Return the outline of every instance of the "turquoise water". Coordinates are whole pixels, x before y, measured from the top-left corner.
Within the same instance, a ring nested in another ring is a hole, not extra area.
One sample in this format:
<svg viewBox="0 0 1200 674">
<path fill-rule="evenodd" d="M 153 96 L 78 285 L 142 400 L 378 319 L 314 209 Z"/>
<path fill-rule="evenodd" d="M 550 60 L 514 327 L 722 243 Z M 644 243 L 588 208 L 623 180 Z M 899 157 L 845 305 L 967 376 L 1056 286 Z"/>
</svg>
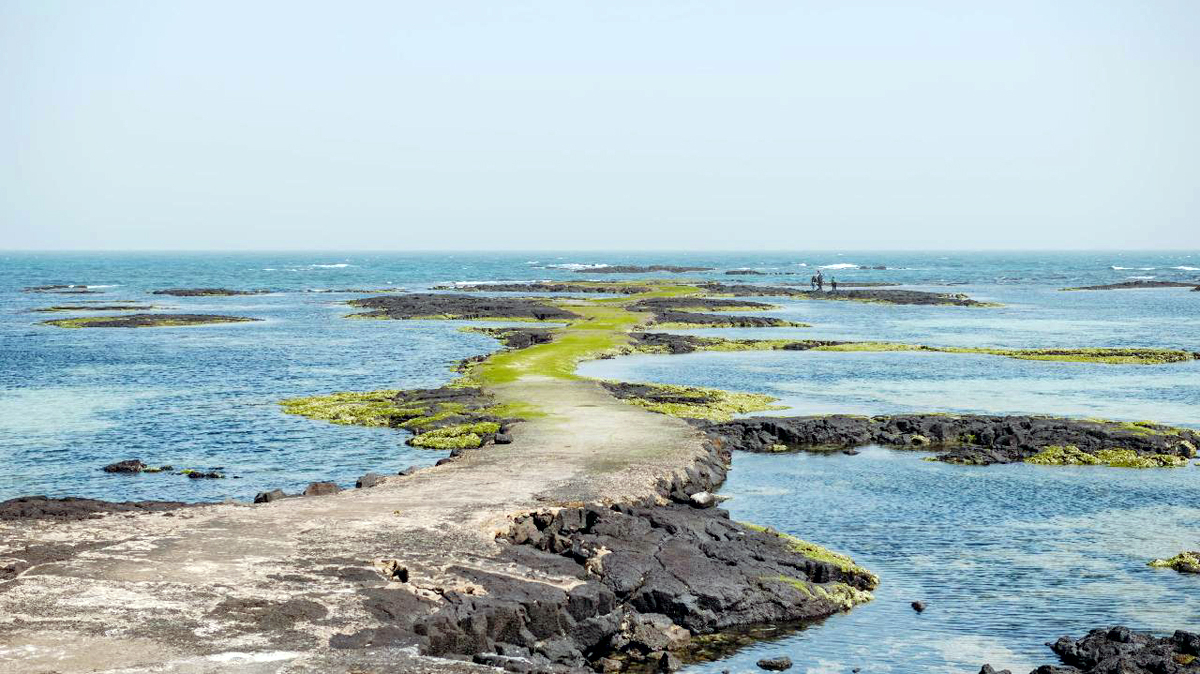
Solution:
<svg viewBox="0 0 1200 674">
<path fill-rule="evenodd" d="M 347 295 L 308 290 L 395 287 L 418 291 L 438 282 L 639 277 L 572 273 L 573 264 L 709 264 L 719 270 L 690 276 L 733 282 L 804 282 L 818 265 L 842 281 L 892 281 L 1004 303 L 1003 308 L 915 307 L 780 300 L 777 315 L 814 324 L 812 328 L 693 332 L 736 336 L 890 340 L 938 345 L 1017 347 L 1146 346 L 1200 350 L 1200 294 L 1183 289 L 1063 293 L 1057 288 L 1144 278 L 1200 281 L 1200 253 L 979 254 L 975 253 L 525 254 L 373 254 L 344 253 L 228 254 L 0 254 L 0 499 L 27 494 L 197 500 L 246 499 L 267 488 L 297 489 L 318 478 L 350 485 L 359 474 L 431 463 L 445 453 L 406 448 L 402 431 L 328 425 L 280 413 L 278 399 L 336 391 L 435 386 L 450 380 L 453 361 L 496 348 L 494 341 L 450 323 L 345 321 Z M 1019 466 L 961 467 L 925 462 L 918 453 L 869 448 L 858 456 L 737 456 L 725 491 L 733 517 L 765 524 L 848 553 L 883 578 L 876 601 L 801 632 L 783 637 L 695 671 L 749 671 L 762 654 L 788 653 L 800 672 L 974 672 L 985 661 L 1023 671 L 1052 658 L 1043 641 L 1115 622 L 1155 630 L 1200 629 L 1200 580 L 1146 568 L 1145 561 L 1200 544 L 1200 468 L 1154 471 Z M 1042 413 L 1160 421 L 1200 428 L 1200 363 L 1141 367 L 1036 362 L 963 354 L 770 352 L 639 356 L 583 364 L 588 376 L 712 386 L 776 394 L 792 413 L 935 411 Z M 42 320 L 75 314 L 31 314 L 33 308 L 84 300 L 137 300 L 177 311 L 224 313 L 264 319 L 250 324 L 135 330 L 66 330 L 37 325 Z M 112 476 L 98 470 L 107 462 L 133 457 L 179 467 L 220 468 L 237 479 L 193 480 L 170 475 Z M 155 288 L 200 286 L 272 290 L 272 294 L 229 298 L 178 298 L 147 295 Z M 20 293 L 22 286 L 73 282 L 96 286 L 97 296 Z M 722 270 L 748 266 L 792 276 L 727 277 Z M 931 607 L 919 616 L 907 604 L 919 598 Z M 851 270 L 843 265 L 887 265 L 887 270 Z"/>
</svg>

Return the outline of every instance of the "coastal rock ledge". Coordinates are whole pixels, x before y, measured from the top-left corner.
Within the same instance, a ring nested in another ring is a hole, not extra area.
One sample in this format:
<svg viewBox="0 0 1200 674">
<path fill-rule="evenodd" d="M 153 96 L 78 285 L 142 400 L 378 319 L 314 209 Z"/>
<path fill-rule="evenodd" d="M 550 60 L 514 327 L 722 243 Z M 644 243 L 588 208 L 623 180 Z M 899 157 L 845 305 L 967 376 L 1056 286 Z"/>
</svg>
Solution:
<svg viewBox="0 0 1200 674">
<path fill-rule="evenodd" d="M 1029 674 L 1182 674 L 1200 671 L 1200 635 L 1178 630 L 1172 636 L 1159 638 L 1133 631 L 1126 627 L 1119 626 L 1106 629 L 1095 629 L 1079 640 L 1065 636 L 1048 645 L 1066 666 L 1042 665 Z M 1011 670 L 996 670 L 989 665 L 984 665 L 979 674 L 1012 674 Z"/>
</svg>

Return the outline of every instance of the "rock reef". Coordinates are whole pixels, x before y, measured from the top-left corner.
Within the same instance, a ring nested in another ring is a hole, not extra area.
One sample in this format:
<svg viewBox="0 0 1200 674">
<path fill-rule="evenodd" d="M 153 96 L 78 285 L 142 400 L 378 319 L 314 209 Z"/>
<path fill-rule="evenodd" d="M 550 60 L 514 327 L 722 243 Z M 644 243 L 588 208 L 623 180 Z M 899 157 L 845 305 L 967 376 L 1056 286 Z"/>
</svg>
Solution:
<svg viewBox="0 0 1200 674">
<path fill-rule="evenodd" d="M 703 426 L 708 434 L 731 449 L 753 452 L 848 449 L 870 444 L 941 452 L 935 458 L 945 462 L 979 465 L 1025 462 L 1047 465 L 1113 465 L 1123 467 L 1185 466 L 1200 444 L 1200 432 L 1145 422 L 1118 422 L 1054 417 L 927 414 L 907 414 L 875 417 L 840 415 L 740 419 Z"/>
<path fill-rule="evenodd" d="M 97 518 L 103 515 L 115 513 L 148 512 L 163 512 L 193 505 L 180 502 L 158 501 L 112 502 L 93 499 L 71 497 L 53 498 L 42 495 L 14 498 L 0 503 L 0 521 L 35 520 L 71 521 Z"/>
<path fill-rule="evenodd" d="M 625 284 L 539 282 L 514 282 L 512 283 L 469 283 L 447 284 L 434 286 L 433 290 L 452 290 L 462 292 L 521 292 L 614 294 L 618 295 L 646 293 L 652 289 L 648 286 Z"/>
<path fill-rule="evenodd" d="M 35 309 L 32 311 L 46 313 L 88 311 L 147 311 L 157 308 L 151 305 L 115 304 L 73 304 L 69 305 L 57 305 Z"/>
<path fill-rule="evenodd" d="M 462 320 L 485 319 L 530 320 L 568 320 L 580 318 L 577 314 L 552 305 L 543 300 L 526 298 L 500 298 L 453 294 L 415 293 L 409 294 L 356 299 L 348 302 L 351 306 L 372 310 L 354 317 L 404 320 L 409 319 L 455 319 Z"/>
<path fill-rule="evenodd" d="M 170 288 L 152 291 L 151 294 L 184 297 L 236 296 L 266 294 L 272 292 L 264 289 L 254 290 L 238 290 L 222 288 Z"/>
<path fill-rule="evenodd" d="M 218 324 L 252 322 L 262 320 L 254 318 L 206 314 L 131 314 L 120 316 L 87 317 L 59 319 L 44 321 L 43 324 L 66 328 L 136 328 L 192 326 Z"/>
<path fill-rule="evenodd" d="M 1195 281 L 1189 282 L 1159 281 L 1149 280 L 1135 280 L 1109 284 L 1077 287 L 1061 288 L 1062 291 L 1112 290 L 1125 289 L 1181 288 L 1191 288 L 1195 289 L 1200 288 Z"/>
<path fill-rule="evenodd" d="M 713 283 L 705 283 L 700 287 L 709 293 L 742 297 L 789 297 L 814 300 L 840 300 L 905 305 L 990 306 L 962 294 L 935 293 L 923 291 L 903 290 L 859 289 L 831 291 L 806 291 L 791 287 L 740 285 Z"/>
<path fill-rule="evenodd" d="M 710 271 L 715 269 L 711 267 L 693 266 L 659 265 L 642 266 L 638 265 L 611 265 L 600 267 L 591 267 L 573 270 L 577 273 L 651 273 L 655 272 L 674 273 L 680 273 Z"/>
<path fill-rule="evenodd" d="M 89 286 L 80 284 L 58 284 L 54 285 L 30 286 L 22 289 L 23 292 L 32 293 L 71 294 L 99 294 L 100 291 L 89 289 Z"/>
<path fill-rule="evenodd" d="M 1200 634 L 1178 631 L 1168 637 L 1157 638 L 1147 634 L 1136 632 L 1126 627 L 1118 626 L 1105 629 L 1095 629 L 1079 640 L 1064 636 L 1052 643 L 1047 644 L 1061 660 L 1064 666 L 1044 665 L 1033 670 L 1030 674 L 1182 674 L 1199 671 Z M 989 665 L 984 665 L 979 674 L 1011 674 L 1010 670 L 996 670 Z"/>
<path fill-rule="evenodd" d="M 1147 564 L 1152 567 L 1172 569 L 1181 573 L 1192 574 L 1200 574 L 1200 551 L 1185 551 L 1167 559 L 1154 559 Z"/>
</svg>

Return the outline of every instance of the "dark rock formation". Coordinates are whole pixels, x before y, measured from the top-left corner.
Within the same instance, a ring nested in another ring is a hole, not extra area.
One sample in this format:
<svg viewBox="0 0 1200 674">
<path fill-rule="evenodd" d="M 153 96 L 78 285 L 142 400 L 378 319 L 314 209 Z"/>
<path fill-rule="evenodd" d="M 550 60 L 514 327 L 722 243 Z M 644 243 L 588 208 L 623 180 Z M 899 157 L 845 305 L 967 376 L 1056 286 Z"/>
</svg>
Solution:
<svg viewBox="0 0 1200 674">
<path fill-rule="evenodd" d="M 628 308 L 634 311 L 650 311 L 654 312 L 676 310 L 692 310 L 697 309 L 720 310 L 750 308 L 768 310 L 778 308 L 774 305 L 767 303 L 745 300 L 693 297 L 663 297 L 659 298 L 648 298 L 632 303 Z"/>
<path fill-rule="evenodd" d="M 786 656 L 779 656 L 775 657 L 759 659 L 756 664 L 759 668 L 770 671 L 783 671 L 791 668 L 793 664 L 790 658 Z"/>
<path fill-rule="evenodd" d="M 61 284 L 55 285 L 32 286 L 23 288 L 22 292 L 39 293 L 64 294 L 99 294 L 99 291 L 91 290 L 86 285 L 78 284 Z"/>
<path fill-rule="evenodd" d="M 1171 288 L 1192 288 L 1197 285 L 1195 281 L 1187 282 L 1143 280 L 1134 280 L 1109 284 L 1066 288 L 1060 289 L 1066 291 L 1103 290 L 1132 289 Z"/>
<path fill-rule="evenodd" d="M 261 492 L 256 495 L 253 502 L 257 504 L 260 503 L 267 503 L 272 502 L 286 498 L 287 496 L 281 489 L 275 489 L 268 492 Z"/>
<path fill-rule="evenodd" d="M 921 613 L 926 610 L 927 606 L 924 602 L 919 601 L 911 602 L 911 606 L 916 613 Z"/>
<path fill-rule="evenodd" d="M 796 327 L 796 323 L 779 318 L 759 316 L 749 316 L 737 314 L 709 314 L 666 310 L 656 312 L 654 322 L 658 324 L 690 324 L 700 326 L 735 327 Z"/>
<path fill-rule="evenodd" d="M 218 471 L 212 470 L 206 471 L 200 470 L 186 469 L 179 474 L 185 475 L 190 479 L 222 479 L 226 476 Z"/>
<path fill-rule="evenodd" d="M 548 343 L 552 341 L 552 333 L 549 329 L 537 328 L 478 328 L 476 331 L 490 336 L 498 340 L 507 347 L 511 349 L 521 349 L 538 344 Z"/>
<path fill-rule="evenodd" d="M 744 625 L 823 618 L 866 598 L 878 579 L 845 558 L 770 531 L 734 523 L 722 509 L 695 507 L 693 497 L 711 492 L 725 477 L 730 454 L 712 445 L 706 455 L 657 490 L 673 504 L 588 505 L 531 512 L 516 517 L 502 539 L 512 543 L 495 561 L 497 569 L 512 561 L 558 576 L 577 577 L 580 583 L 568 589 L 534 579 L 458 566 L 446 570 L 469 581 L 467 586 L 436 588 L 437 601 L 404 585 L 362 589 L 366 612 L 382 620 L 384 625 L 332 637 L 333 648 L 414 647 L 429 655 L 462 658 L 516 672 L 615 671 L 631 665 L 644 670 L 672 669 L 681 663 L 675 653 L 687 646 L 691 636 Z"/>
<path fill-rule="evenodd" d="M 102 471 L 110 473 L 141 473 L 148 467 L 140 459 L 131 459 L 117 462 L 103 466 Z"/>
<path fill-rule="evenodd" d="M 35 309 L 32 311 L 45 313 L 60 312 L 87 311 L 146 311 L 156 308 L 151 305 L 143 305 L 121 304 L 112 305 L 94 304 L 74 304 L 70 305 L 57 305 Z"/>
<path fill-rule="evenodd" d="M 701 286 L 706 292 L 744 297 L 749 296 L 766 297 L 779 296 L 806 299 L 839 300 L 849 300 L 908 305 L 939 305 L 976 306 L 984 304 L 961 294 L 949 294 L 907 290 L 878 290 L 874 289 L 837 291 L 838 292 L 806 291 L 791 287 L 735 285 L 716 283 L 706 283 Z"/>
<path fill-rule="evenodd" d="M 220 315 L 198 314 L 131 314 L 122 316 L 102 317 L 70 318 L 45 321 L 45 324 L 69 328 L 130 328 L 163 327 L 249 322 L 261 320 L 262 319 Z"/>
<path fill-rule="evenodd" d="M 340 488 L 334 482 L 312 482 L 303 492 L 303 496 L 319 496 L 336 494 L 340 492 Z"/>
<path fill-rule="evenodd" d="M 551 305 L 541 300 L 524 298 L 501 298 L 451 294 L 414 293 L 402 295 L 384 296 L 351 300 L 349 305 L 373 310 L 360 316 L 375 318 L 405 319 L 424 318 L 478 319 L 483 318 L 530 318 L 538 320 L 567 320 L 579 318 L 577 314 Z"/>
<path fill-rule="evenodd" d="M 1106 629 L 1095 629 L 1079 640 L 1064 636 L 1049 645 L 1065 666 L 1042 665 L 1029 674 L 1181 674 L 1200 671 L 1200 634 L 1177 630 L 1172 636 L 1158 638 L 1118 626 Z M 986 664 L 981 670 L 981 674 L 1002 674 Z"/>
<path fill-rule="evenodd" d="M 514 282 L 512 283 L 489 283 L 440 285 L 432 288 L 436 290 L 453 290 L 461 292 L 522 292 L 618 294 L 635 294 L 648 292 L 652 289 L 648 286 L 626 285 L 604 285 L 589 283 L 527 282 Z"/>
<path fill-rule="evenodd" d="M 158 512 L 169 511 L 193 505 L 180 502 L 160 501 L 114 502 L 83 498 L 52 498 L 40 495 L 15 498 L 0 503 L 0 521 L 25 520 L 46 520 L 69 521 L 89 519 L 112 513 L 139 512 Z"/>
<path fill-rule="evenodd" d="M 613 265 L 611 266 L 576 269 L 575 273 L 650 273 L 655 272 L 678 273 L 709 271 L 714 269 L 710 267 L 663 265 L 651 265 L 647 266 L 629 265 Z"/>
<path fill-rule="evenodd" d="M 724 271 L 725 275 L 761 276 L 769 275 L 767 273 L 750 269 L 736 269 L 734 270 L 730 270 Z"/>
<path fill-rule="evenodd" d="M 235 296 L 265 294 L 271 291 L 263 289 L 255 290 L 238 290 L 222 288 L 171 288 L 152 291 L 151 294 L 158 295 L 165 295 L 183 297 Z"/>
<path fill-rule="evenodd" d="M 836 449 L 873 444 L 889 446 L 941 450 L 938 460 L 981 465 L 1017 462 L 1030 458 L 1046 447 L 1072 446 L 1089 455 L 1111 448 L 1131 450 L 1138 456 L 1166 455 L 1172 457 L 1191 458 L 1200 444 L 1200 433 L 1161 425 L 1034 416 L 909 414 L 873 417 L 842 415 L 787 417 L 757 417 L 707 425 L 707 432 L 730 448 L 753 452 L 771 452 L 786 449 Z"/>
<path fill-rule="evenodd" d="M 748 347 L 760 342 L 760 340 L 733 340 L 718 338 L 650 332 L 630 332 L 630 340 L 636 347 L 652 348 L 661 347 L 669 353 L 674 354 L 689 353 L 712 346 L 744 344 Z M 776 347 L 782 350 L 807 350 L 823 346 L 833 346 L 852 343 L 843 341 L 823 340 L 798 340 Z"/>
<path fill-rule="evenodd" d="M 371 488 L 383 483 L 385 481 L 384 477 L 374 473 L 367 473 L 356 480 L 356 488 Z"/>
</svg>

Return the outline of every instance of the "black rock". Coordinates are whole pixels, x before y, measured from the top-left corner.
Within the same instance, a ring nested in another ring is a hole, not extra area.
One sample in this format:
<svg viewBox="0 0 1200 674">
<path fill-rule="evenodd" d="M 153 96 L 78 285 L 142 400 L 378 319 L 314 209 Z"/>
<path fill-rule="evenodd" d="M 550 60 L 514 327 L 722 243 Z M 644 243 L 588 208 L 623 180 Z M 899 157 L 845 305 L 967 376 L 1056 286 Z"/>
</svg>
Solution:
<svg viewBox="0 0 1200 674">
<path fill-rule="evenodd" d="M 418 470 L 418 466 L 409 466 L 399 471 L 398 471 L 397 475 L 404 476 L 410 475 Z"/>
<path fill-rule="evenodd" d="M 313 482 L 303 492 L 303 496 L 318 496 L 335 494 L 340 492 L 340 488 L 333 482 Z"/>
<path fill-rule="evenodd" d="M 104 466 L 102 470 L 109 473 L 139 473 L 144 471 L 147 467 L 143 462 L 138 459 L 130 459 L 117 462 Z"/>
<path fill-rule="evenodd" d="M 368 473 L 360 477 L 356 482 L 356 488 L 370 488 L 378 485 L 384 483 L 384 478 L 376 473 Z"/>
<path fill-rule="evenodd" d="M 254 499 L 254 503 L 267 503 L 283 499 L 287 496 L 281 489 L 276 489 L 268 492 L 261 492 L 256 495 Z"/>
<path fill-rule="evenodd" d="M 512 436 L 506 433 L 499 433 L 494 436 L 493 440 L 495 444 L 510 444 L 512 441 Z"/>
<path fill-rule="evenodd" d="M 221 479 L 225 477 L 224 475 L 216 471 L 202 471 L 192 470 L 185 470 L 180 473 L 185 475 L 190 479 Z"/>
<path fill-rule="evenodd" d="M 921 613 L 926 610 L 926 603 L 919 601 L 915 601 L 910 604 L 914 611 Z"/>
<path fill-rule="evenodd" d="M 1006 669 L 1002 670 L 996 670 L 989 664 L 984 664 L 979 673 L 980 674 L 1013 674 L 1010 670 Z"/>
<path fill-rule="evenodd" d="M 772 658 L 764 658 L 757 661 L 757 666 L 762 669 L 772 671 L 783 671 L 791 668 L 793 664 L 789 657 L 785 656 L 779 656 Z"/>
<path fill-rule="evenodd" d="M 372 297 L 348 301 L 349 305 L 373 310 L 363 315 L 369 317 L 400 319 L 439 316 L 460 319 L 499 318 L 532 318 L 538 320 L 567 320 L 579 318 L 577 314 L 552 305 L 541 299 L 476 296 L 457 294 L 423 293 Z"/>
</svg>

